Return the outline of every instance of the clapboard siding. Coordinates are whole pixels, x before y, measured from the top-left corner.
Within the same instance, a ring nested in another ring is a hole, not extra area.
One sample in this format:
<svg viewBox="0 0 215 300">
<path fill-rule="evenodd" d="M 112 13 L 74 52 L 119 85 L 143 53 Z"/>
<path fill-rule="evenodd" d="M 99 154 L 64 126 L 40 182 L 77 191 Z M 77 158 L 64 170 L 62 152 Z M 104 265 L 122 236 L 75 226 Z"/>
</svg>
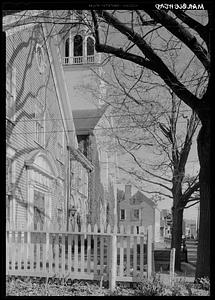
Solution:
<svg viewBox="0 0 215 300">
<path fill-rule="evenodd" d="M 67 151 L 65 146 L 66 138 L 64 135 L 64 152 L 62 162 L 57 161 L 57 148 L 56 142 L 58 139 L 58 132 L 64 132 L 64 128 L 62 122 L 62 117 L 60 112 L 56 89 L 46 49 L 44 45 L 44 50 L 46 66 L 44 73 L 40 74 L 37 64 L 35 52 L 36 44 L 43 42 L 44 38 L 43 33 L 39 25 L 23 30 L 19 31 L 7 37 L 6 44 L 6 63 L 12 65 L 16 70 L 16 120 L 14 125 L 10 125 L 10 130 L 7 131 L 7 140 L 11 146 L 16 149 L 16 154 L 15 195 L 17 202 L 15 215 L 17 224 L 22 224 L 26 222 L 27 216 L 27 206 L 25 205 L 28 201 L 27 196 L 27 174 L 24 163 L 29 153 L 34 150 L 42 148 L 35 141 L 35 123 L 34 119 L 35 105 L 40 103 L 46 111 L 45 132 L 45 150 L 52 154 L 58 166 L 59 172 L 59 176 L 63 181 L 63 186 L 60 187 L 62 196 L 61 199 L 66 199 L 65 174 L 65 170 L 67 163 Z M 59 195 L 53 192 L 52 199 L 52 215 L 56 214 L 57 203 L 59 202 Z M 53 188 L 60 190 L 59 186 Z M 65 207 L 64 202 L 61 207 Z"/>
</svg>

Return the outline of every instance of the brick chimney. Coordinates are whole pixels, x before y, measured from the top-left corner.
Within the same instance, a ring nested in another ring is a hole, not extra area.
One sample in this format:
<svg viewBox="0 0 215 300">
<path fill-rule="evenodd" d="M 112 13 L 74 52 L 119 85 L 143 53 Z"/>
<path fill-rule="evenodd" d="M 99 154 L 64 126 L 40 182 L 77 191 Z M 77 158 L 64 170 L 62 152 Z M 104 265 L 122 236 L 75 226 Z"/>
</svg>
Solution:
<svg viewBox="0 0 215 300">
<path fill-rule="evenodd" d="M 125 185 L 125 201 L 128 201 L 131 197 L 131 190 L 132 186 L 130 185 Z"/>
</svg>

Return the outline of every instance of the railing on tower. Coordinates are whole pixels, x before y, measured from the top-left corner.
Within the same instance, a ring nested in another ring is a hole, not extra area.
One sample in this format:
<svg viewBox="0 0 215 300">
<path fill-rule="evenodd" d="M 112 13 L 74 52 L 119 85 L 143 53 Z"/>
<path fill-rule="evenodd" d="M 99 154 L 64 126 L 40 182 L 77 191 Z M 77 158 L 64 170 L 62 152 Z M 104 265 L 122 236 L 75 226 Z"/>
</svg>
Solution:
<svg viewBox="0 0 215 300">
<path fill-rule="evenodd" d="M 65 57 L 63 57 L 63 63 L 64 65 L 73 64 L 75 65 L 86 64 L 98 63 L 99 61 L 99 56 L 97 55 L 91 55 L 89 56 L 85 56 L 87 57 L 81 56 Z"/>
</svg>

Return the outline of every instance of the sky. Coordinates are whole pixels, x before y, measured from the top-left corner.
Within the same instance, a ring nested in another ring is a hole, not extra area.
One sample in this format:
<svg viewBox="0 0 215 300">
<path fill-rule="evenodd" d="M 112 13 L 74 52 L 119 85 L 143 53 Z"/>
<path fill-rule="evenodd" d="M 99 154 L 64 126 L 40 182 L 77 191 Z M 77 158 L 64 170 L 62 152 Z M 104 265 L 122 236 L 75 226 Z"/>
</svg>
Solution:
<svg viewBox="0 0 215 300">
<path fill-rule="evenodd" d="M 186 166 L 186 174 L 195 175 L 196 175 L 199 169 L 199 165 L 197 151 L 197 145 L 196 138 L 194 138 L 193 142 L 188 159 Z M 184 219 L 196 220 L 198 215 L 198 204 L 196 205 L 184 210 Z M 172 200 L 166 197 L 165 199 L 158 202 L 158 208 L 161 209 L 167 209 L 171 211 L 172 204 Z M 122 180 L 123 184 L 119 184 L 118 187 L 119 189 L 124 190 L 124 180 Z M 132 194 L 134 194 L 137 190 L 133 185 L 132 188 Z M 145 193 L 146 197 L 150 197 L 153 195 Z M 122 157 L 118 157 L 119 161 L 118 161 L 119 163 L 122 158 Z"/>
</svg>

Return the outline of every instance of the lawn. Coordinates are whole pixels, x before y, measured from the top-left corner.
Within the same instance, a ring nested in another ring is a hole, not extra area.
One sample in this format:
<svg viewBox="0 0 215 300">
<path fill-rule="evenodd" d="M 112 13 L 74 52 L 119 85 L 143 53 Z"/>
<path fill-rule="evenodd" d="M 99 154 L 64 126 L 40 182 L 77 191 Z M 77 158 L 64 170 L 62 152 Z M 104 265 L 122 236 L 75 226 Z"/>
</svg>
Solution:
<svg viewBox="0 0 215 300">
<path fill-rule="evenodd" d="M 65 281 L 54 278 L 47 279 L 43 278 L 20 278 L 12 276 L 7 276 L 6 281 L 6 296 L 91 296 L 110 296 L 114 295 L 133 296 L 162 296 L 166 295 L 173 296 L 210 296 L 210 285 L 208 280 L 203 280 L 200 284 L 188 283 L 182 280 L 171 286 L 168 286 L 161 282 L 157 277 L 151 280 L 143 279 L 142 283 L 134 284 L 123 284 L 118 283 L 113 294 L 109 291 L 107 282 L 100 283 L 95 281 L 87 281 L 69 280 Z"/>
</svg>

